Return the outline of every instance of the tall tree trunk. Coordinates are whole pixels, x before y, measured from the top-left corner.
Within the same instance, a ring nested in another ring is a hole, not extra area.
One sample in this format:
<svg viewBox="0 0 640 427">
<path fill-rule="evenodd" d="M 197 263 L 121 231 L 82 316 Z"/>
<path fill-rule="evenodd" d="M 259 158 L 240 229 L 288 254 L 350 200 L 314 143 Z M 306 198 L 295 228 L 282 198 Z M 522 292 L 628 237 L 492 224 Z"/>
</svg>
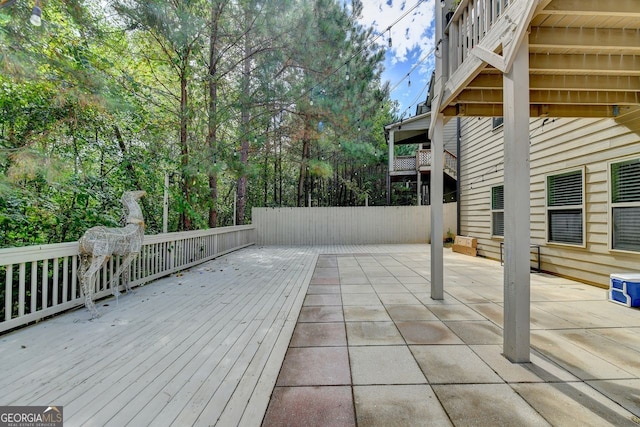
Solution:
<svg viewBox="0 0 640 427">
<path fill-rule="evenodd" d="M 269 139 L 269 127 L 267 127 L 265 135 L 265 150 L 263 176 L 263 206 L 267 207 L 268 203 L 268 184 L 269 166 L 269 162 L 271 151 L 271 145 Z"/>
<path fill-rule="evenodd" d="M 244 224 L 246 201 L 246 192 L 247 182 L 246 169 L 248 158 L 250 131 L 249 133 L 251 118 L 249 100 L 251 99 L 250 88 L 251 66 L 251 61 L 250 32 L 248 27 L 244 34 L 243 63 L 243 70 L 241 94 L 242 98 L 241 125 L 242 134 L 240 154 L 241 170 L 237 183 L 237 224 L 240 225 Z M 251 20 L 250 4 L 245 11 L 245 22 L 250 26 Z"/>
<path fill-rule="evenodd" d="M 183 195 L 186 205 L 182 210 L 181 215 L 181 230 L 191 230 L 192 226 L 192 220 L 189 211 L 191 207 L 191 175 L 188 170 L 189 162 L 188 131 L 188 99 L 187 84 L 186 67 L 188 67 L 188 54 L 183 62 L 180 77 L 180 88 L 181 92 L 180 107 L 180 124 L 179 135 L 181 154 L 182 176 L 182 185 Z"/>
<path fill-rule="evenodd" d="M 65 242 L 66 240 L 66 236 L 68 232 L 70 227 L 71 221 L 67 220 L 62 222 L 62 228 L 60 232 L 60 237 L 56 240 L 60 242 Z M 77 194 L 75 190 L 75 188 L 71 196 L 71 205 L 67 208 L 67 212 L 71 212 L 75 209 Z"/>
<path fill-rule="evenodd" d="M 121 132 L 117 125 L 113 125 L 114 133 L 124 161 L 125 171 L 134 185 L 136 190 L 144 190 L 139 180 L 129 156 L 128 150 Z M 149 202 L 145 197 L 140 200 L 142 207 L 145 220 L 153 230 L 157 230 L 157 223 L 149 206 Z"/>
<path fill-rule="evenodd" d="M 303 137 L 303 141 L 302 152 L 299 175 L 298 185 L 297 200 L 297 206 L 301 207 L 305 206 L 305 185 L 307 181 L 308 169 L 308 164 L 310 156 L 310 143 L 309 139 L 310 131 L 307 118 L 305 117 Z"/>
<path fill-rule="evenodd" d="M 278 172 L 277 181 L 274 175 L 274 199 L 277 200 L 277 205 L 282 207 L 282 183 L 283 179 L 282 172 L 282 132 L 280 129 L 278 139 L 278 151 L 276 159 L 276 168 Z M 276 187 L 276 182 L 277 184 L 277 190 Z"/>
<path fill-rule="evenodd" d="M 208 129 L 207 142 L 210 153 L 213 157 L 213 166 L 208 168 L 208 181 L 210 200 L 208 216 L 208 226 L 214 229 L 217 225 L 218 212 L 217 210 L 218 194 L 218 178 L 216 161 L 218 157 L 217 136 L 218 121 L 217 117 L 218 95 L 218 79 L 217 70 L 219 50 L 218 46 L 219 40 L 219 22 L 225 2 L 220 2 L 213 0 L 211 11 L 211 28 L 209 40 L 209 58 L 208 81 L 209 100 L 208 111 Z"/>
<path fill-rule="evenodd" d="M 307 178 L 308 156 L 309 149 L 310 143 L 306 138 L 303 140 L 302 155 L 300 167 L 298 184 L 297 205 L 299 207 L 305 206 L 305 185 Z"/>
</svg>

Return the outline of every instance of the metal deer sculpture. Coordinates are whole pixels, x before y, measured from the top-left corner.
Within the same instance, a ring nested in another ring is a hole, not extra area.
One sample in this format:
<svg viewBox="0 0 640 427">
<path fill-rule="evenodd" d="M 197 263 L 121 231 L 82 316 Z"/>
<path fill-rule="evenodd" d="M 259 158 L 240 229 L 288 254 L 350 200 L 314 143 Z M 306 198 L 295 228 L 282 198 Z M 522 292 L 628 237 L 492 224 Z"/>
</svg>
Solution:
<svg viewBox="0 0 640 427">
<path fill-rule="evenodd" d="M 122 272 L 128 269 L 135 256 L 140 253 L 144 235 L 144 220 L 138 200 L 146 194 L 144 191 L 128 191 L 123 194 L 121 200 L 127 212 L 126 220 L 127 224 L 124 228 L 110 228 L 102 226 L 93 227 L 87 230 L 79 242 L 80 265 L 79 270 L 80 281 L 85 298 L 85 305 L 95 319 L 100 316 L 93 301 L 93 294 L 95 286 L 96 274 L 109 259 L 112 255 L 123 256 L 121 263 L 111 278 L 110 285 L 115 296 L 119 295 L 118 286 L 116 281 Z M 124 277 L 126 291 L 130 292 L 129 278 L 127 273 Z"/>
</svg>

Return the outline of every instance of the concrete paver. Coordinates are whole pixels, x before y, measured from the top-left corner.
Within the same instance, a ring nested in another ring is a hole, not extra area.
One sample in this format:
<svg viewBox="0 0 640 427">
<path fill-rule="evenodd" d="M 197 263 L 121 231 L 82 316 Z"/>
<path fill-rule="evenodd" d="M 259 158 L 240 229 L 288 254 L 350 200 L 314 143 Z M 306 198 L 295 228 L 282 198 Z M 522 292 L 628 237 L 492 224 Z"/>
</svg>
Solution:
<svg viewBox="0 0 640 427">
<path fill-rule="evenodd" d="M 314 392 L 322 396 L 323 389 L 352 390 L 352 395 L 344 395 L 345 404 L 352 404 L 353 426 L 575 426 L 640 425 L 640 310 L 626 308 L 606 301 L 604 290 L 544 274 L 533 274 L 531 282 L 531 362 L 513 364 L 502 355 L 503 292 L 502 270 L 496 262 L 445 252 L 445 300 L 433 300 L 430 296 L 428 254 L 358 254 L 320 255 L 318 265 L 324 265 L 317 278 L 336 277 L 340 295 L 332 288 L 319 286 L 310 286 L 299 320 L 311 326 L 296 329 L 289 348 L 307 345 L 336 345 L 330 348 L 348 353 L 349 383 L 326 387 L 327 379 L 306 380 L 294 388 L 279 379 L 263 425 L 288 425 L 275 422 L 273 414 L 287 411 L 277 406 L 286 404 L 282 396 L 294 394 L 293 388 L 309 395 L 308 387 L 315 385 Z M 312 406 L 311 413 L 318 413 L 327 406 L 325 398 L 291 400 L 290 405 Z M 344 325 L 346 341 L 327 339 L 326 322 L 335 322 L 330 330 L 341 330 L 337 325 Z M 343 425 L 328 420 L 309 424 L 295 421 L 295 425 Z M 280 375 L 293 376 L 286 359 Z"/>
<path fill-rule="evenodd" d="M 396 384 L 419 384 L 427 382 L 414 357 L 406 346 L 349 346 L 349 353 L 351 364 L 352 381 L 354 385 L 373 385 Z"/>
<path fill-rule="evenodd" d="M 289 348 L 285 357 L 276 386 L 300 386 L 305 385 L 309 386 L 322 385 L 351 385 L 348 355 L 345 347 L 306 347 L 304 348 Z"/>
<path fill-rule="evenodd" d="M 463 345 L 416 345 L 410 347 L 412 353 L 422 369 L 430 384 L 450 384 L 467 383 L 474 384 L 503 383 L 502 379 L 467 346 Z"/>
<path fill-rule="evenodd" d="M 351 387 L 347 386 L 335 387 L 315 387 L 275 387 L 272 397 L 272 402 L 265 415 L 263 425 L 272 426 L 322 426 L 349 427 L 356 426 L 353 405 Z"/>
<path fill-rule="evenodd" d="M 357 417 L 357 426 L 362 427 L 401 427 L 424 424 L 428 421 L 430 425 L 451 426 L 448 416 L 438 401 L 431 387 L 425 384 L 423 385 L 377 385 L 353 386 L 354 400 Z"/>
<path fill-rule="evenodd" d="M 451 384 L 433 385 L 432 388 L 455 426 L 548 426 L 552 425 L 508 385 L 509 384 Z"/>
<path fill-rule="evenodd" d="M 404 344 L 404 340 L 393 322 L 367 321 L 361 321 L 357 322 L 346 322 L 348 340 L 350 346 L 366 345 L 370 346 L 375 345 L 400 345 Z"/>
</svg>

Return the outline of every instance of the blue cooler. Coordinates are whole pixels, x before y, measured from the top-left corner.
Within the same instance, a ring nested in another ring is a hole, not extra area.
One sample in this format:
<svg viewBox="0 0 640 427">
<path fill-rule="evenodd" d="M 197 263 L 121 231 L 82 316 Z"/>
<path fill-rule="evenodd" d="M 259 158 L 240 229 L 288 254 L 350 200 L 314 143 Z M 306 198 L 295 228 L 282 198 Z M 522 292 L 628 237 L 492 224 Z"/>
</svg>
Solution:
<svg viewBox="0 0 640 427">
<path fill-rule="evenodd" d="M 630 307 L 636 307 L 640 306 L 640 274 L 628 274 L 611 274 L 610 277 L 609 300 L 616 303 Z"/>
</svg>

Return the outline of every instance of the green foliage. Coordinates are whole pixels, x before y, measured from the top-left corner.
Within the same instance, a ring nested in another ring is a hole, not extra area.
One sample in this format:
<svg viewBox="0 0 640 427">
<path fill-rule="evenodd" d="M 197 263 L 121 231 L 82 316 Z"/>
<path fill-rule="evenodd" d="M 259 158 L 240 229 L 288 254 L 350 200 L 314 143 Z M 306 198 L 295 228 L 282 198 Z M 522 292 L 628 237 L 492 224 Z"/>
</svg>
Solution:
<svg viewBox="0 0 640 427">
<path fill-rule="evenodd" d="M 313 178 L 314 177 L 324 179 L 328 178 L 332 175 L 333 171 L 332 166 L 328 163 L 322 160 L 312 159 L 309 163 L 309 172 Z"/>
<path fill-rule="evenodd" d="M 382 127 L 393 121 L 387 86 L 379 82 L 384 52 L 370 43 L 373 34 L 355 21 L 362 3 L 353 0 L 351 10 L 336 0 L 146 1 L 112 0 L 107 3 L 70 1 L 43 3 L 43 27 L 35 28 L 26 24 L 30 5 L 20 2 L 0 12 L 0 247 L 78 240 L 86 228 L 99 224 L 119 226 L 123 210 L 118 199 L 124 190 L 139 188 L 148 191 L 142 205 L 149 235 L 160 231 L 165 174 L 169 176 L 169 231 L 233 224 L 234 197 L 241 203 L 239 222 L 250 220 L 252 206 L 294 206 L 311 197 L 315 205 L 385 204 L 387 148 Z"/>
</svg>

